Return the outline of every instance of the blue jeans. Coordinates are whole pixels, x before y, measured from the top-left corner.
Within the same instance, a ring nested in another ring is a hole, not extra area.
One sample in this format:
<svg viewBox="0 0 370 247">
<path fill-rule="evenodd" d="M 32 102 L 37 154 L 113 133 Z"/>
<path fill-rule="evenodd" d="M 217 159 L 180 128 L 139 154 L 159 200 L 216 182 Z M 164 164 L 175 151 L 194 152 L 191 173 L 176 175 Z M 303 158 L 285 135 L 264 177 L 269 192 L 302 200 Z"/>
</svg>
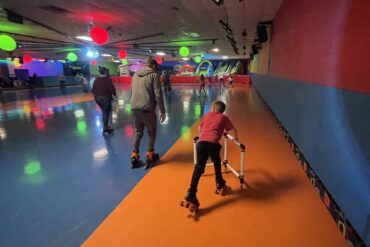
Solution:
<svg viewBox="0 0 370 247">
<path fill-rule="evenodd" d="M 102 116 L 103 120 L 104 130 L 108 129 L 108 123 L 112 108 L 111 105 L 111 98 L 109 97 L 103 96 L 99 96 L 95 98 L 96 103 L 98 104 L 102 111 Z"/>
</svg>

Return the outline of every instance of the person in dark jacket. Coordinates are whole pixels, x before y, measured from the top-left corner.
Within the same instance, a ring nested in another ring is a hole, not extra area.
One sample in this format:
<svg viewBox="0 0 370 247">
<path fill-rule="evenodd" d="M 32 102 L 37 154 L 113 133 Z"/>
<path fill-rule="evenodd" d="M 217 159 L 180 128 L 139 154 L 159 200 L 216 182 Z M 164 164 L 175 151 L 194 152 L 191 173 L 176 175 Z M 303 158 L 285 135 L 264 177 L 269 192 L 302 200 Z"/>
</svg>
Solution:
<svg viewBox="0 0 370 247">
<path fill-rule="evenodd" d="M 96 103 L 98 104 L 102 111 L 103 123 L 103 135 L 109 134 L 114 131 L 113 130 L 108 124 L 109 118 L 112 110 L 111 103 L 112 99 L 117 96 L 115 88 L 111 79 L 108 77 L 107 70 L 105 67 L 99 67 L 99 69 L 100 77 L 95 78 L 94 84 L 92 90 Z"/>
<path fill-rule="evenodd" d="M 147 168 L 151 167 L 154 161 L 158 159 L 158 154 L 155 154 L 154 147 L 156 136 L 157 119 L 156 114 L 156 107 L 158 106 L 160 113 L 160 121 L 163 122 L 166 118 L 166 116 L 159 76 L 156 72 L 158 66 L 156 60 L 152 58 L 148 58 L 146 62 L 146 66 L 134 74 L 131 86 L 131 106 L 134 122 L 135 133 L 134 148 L 131 156 L 132 168 L 138 167 L 140 141 L 143 136 L 144 129 L 146 126 L 148 133 L 148 143 L 146 155 L 146 164 Z"/>
</svg>

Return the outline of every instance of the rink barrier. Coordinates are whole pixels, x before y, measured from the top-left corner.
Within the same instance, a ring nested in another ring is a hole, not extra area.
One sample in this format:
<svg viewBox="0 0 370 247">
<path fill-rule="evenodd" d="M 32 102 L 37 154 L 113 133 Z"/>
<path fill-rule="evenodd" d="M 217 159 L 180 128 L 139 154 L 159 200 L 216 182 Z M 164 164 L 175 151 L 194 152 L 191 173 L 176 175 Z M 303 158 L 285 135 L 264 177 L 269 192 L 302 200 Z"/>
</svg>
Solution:
<svg viewBox="0 0 370 247">
<path fill-rule="evenodd" d="M 321 180 L 316 174 L 304 155 L 300 150 L 298 146 L 290 135 L 286 128 L 284 126 L 261 95 L 255 87 L 256 91 L 262 101 L 265 108 L 269 114 L 273 119 L 276 122 L 277 126 L 282 133 L 285 139 L 288 143 L 293 152 L 306 174 L 312 185 L 324 203 L 326 207 L 336 224 L 338 228 L 347 242 L 348 246 L 353 247 L 366 247 L 365 243 L 349 221 L 345 216 L 343 212 L 333 198 Z"/>
</svg>

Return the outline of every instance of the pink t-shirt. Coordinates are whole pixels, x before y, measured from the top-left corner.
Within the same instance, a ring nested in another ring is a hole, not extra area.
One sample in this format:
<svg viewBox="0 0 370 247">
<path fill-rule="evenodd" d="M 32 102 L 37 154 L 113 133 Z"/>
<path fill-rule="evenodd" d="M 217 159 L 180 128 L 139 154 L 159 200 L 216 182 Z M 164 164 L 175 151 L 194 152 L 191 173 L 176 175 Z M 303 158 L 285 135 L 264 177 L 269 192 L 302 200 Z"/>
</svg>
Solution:
<svg viewBox="0 0 370 247">
<path fill-rule="evenodd" d="M 224 130 L 228 131 L 235 128 L 231 122 L 228 117 L 221 113 L 215 112 L 209 112 L 208 114 L 204 116 L 200 123 L 200 132 L 199 141 L 206 141 L 210 142 L 217 143 L 219 142 L 224 132 Z"/>
</svg>

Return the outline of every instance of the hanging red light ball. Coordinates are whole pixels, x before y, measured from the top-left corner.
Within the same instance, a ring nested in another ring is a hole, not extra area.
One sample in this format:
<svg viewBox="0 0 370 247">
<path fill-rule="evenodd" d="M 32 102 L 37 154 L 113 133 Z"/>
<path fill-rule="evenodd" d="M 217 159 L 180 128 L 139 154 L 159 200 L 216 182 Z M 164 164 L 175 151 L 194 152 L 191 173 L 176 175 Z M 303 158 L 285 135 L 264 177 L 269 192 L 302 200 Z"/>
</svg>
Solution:
<svg viewBox="0 0 370 247">
<path fill-rule="evenodd" d="M 90 35 L 92 39 L 96 44 L 101 45 L 102 45 L 108 42 L 109 36 L 107 30 L 101 27 L 96 26 L 90 30 Z"/>
<path fill-rule="evenodd" d="M 120 51 L 119 49 L 118 56 L 120 59 L 125 59 L 127 57 L 127 53 L 126 50 L 121 49 Z"/>
<path fill-rule="evenodd" d="M 29 54 L 28 56 L 27 54 L 23 56 L 23 59 L 24 63 L 30 63 L 34 60 L 33 59 Z"/>
<path fill-rule="evenodd" d="M 158 56 L 156 57 L 155 58 L 156 61 L 159 65 L 163 63 L 163 57 Z"/>
<path fill-rule="evenodd" d="M 97 63 L 97 61 L 96 60 L 92 60 L 91 63 L 92 65 L 96 65 Z"/>
</svg>

